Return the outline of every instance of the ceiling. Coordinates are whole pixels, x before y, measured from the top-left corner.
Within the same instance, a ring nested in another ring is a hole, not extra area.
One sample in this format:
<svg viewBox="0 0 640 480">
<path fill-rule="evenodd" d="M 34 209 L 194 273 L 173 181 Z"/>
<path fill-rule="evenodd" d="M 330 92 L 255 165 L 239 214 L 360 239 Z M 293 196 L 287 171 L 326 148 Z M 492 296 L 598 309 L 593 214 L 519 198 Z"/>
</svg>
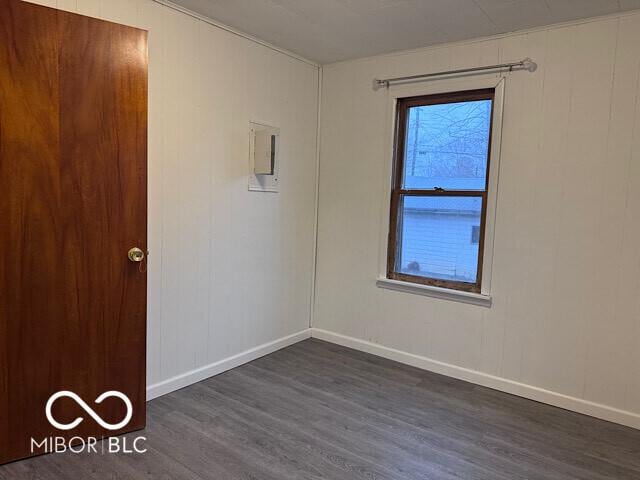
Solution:
<svg viewBox="0 0 640 480">
<path fill-rule="evenodd" d="M 640 0 L 172 0 L 177 4 L 321 64 L 355 58 L 508 32 L 526 28 L 640 8 Z"/>
</svg>

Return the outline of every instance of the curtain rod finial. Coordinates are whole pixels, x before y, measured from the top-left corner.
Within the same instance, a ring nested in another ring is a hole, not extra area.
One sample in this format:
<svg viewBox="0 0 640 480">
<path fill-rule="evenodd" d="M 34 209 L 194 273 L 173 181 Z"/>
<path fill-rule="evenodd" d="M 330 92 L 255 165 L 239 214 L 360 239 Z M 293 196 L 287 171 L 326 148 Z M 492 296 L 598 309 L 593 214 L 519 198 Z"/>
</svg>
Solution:
<svg viewBox="0 0 640 480">
<path fill-rule="evenodd" d="M 526 70 L 530 72 L 534 72 L 536 71 L 538 66 L 531 58 L 528 57 L 523 60 L 523 66 Z"/>
</svg>

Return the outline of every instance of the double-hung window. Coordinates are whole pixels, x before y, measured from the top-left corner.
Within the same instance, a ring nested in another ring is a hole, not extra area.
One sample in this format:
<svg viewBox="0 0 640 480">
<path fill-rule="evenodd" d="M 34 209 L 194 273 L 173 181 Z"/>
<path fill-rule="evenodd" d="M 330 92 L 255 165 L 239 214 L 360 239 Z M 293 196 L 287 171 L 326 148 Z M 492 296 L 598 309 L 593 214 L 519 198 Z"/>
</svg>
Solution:
<svg viewBox="0 0 640 480">
<path fill-rule="evenodd" d="M 389 279 L 479 293 L 481 289 L 491 143 L 491 131 L 495 91 L 491 89 L 477 90 L 397 99 L 391 212 L 387 266 L 387 275 Z"/>
</svg>

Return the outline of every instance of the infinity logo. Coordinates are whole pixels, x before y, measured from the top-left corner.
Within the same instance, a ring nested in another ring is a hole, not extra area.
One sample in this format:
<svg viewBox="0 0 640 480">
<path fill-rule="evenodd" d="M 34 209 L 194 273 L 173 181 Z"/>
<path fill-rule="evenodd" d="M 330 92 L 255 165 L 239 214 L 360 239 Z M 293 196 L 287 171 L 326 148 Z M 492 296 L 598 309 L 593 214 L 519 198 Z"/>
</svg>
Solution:
<svg viewBox="0 0 640 480">
<path fill-rule="evenodd" d="M 117 430 L 128 424 L 132 416 L 133 410 L 131 402 L 127 396 L 118 391 L 108 391 L 100 395 L 95 401 L 96 404 L 99 404 L 107 398 L 114 397 L 120 398 L 125 404 L 127 408 L 127 413 L 124 419 L 120 422 L 116 424 L 111 424 L 106 422 L 74 392 L 68 391 L 61 391 L 52 395 L 47 402 L 46 407 L 46 415 L 49 422 L 56 428 L 60 430 L 70 430 L 78 426 L 84 420 L 83 417 L 76 418 L 73 422 L 66 424 L 59 423 L 54 419 L 51 411 L 54 403 L 60 398 L 65 397 L 71 398 L 84 410 L 102 427 L 109 430 Z"/>
</svg>

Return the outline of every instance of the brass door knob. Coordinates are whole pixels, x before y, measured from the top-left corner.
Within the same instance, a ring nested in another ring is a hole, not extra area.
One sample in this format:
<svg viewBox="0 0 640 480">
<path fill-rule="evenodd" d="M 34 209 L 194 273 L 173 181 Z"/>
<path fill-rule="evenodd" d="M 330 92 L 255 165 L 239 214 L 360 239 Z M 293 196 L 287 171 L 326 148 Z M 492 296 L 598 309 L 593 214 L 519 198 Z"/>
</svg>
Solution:
<svg viewBox="0 0 640 480">
<path fill-rule="evenodd" d="M 144 251 L 137 247 L 133 247 L 135 248 L 131 248 L 128 252 L 128 257 L 131 262 L 135 262 L 138 263 L 143 261 L 145 256 L 145 255 Z"/>
</svg>

